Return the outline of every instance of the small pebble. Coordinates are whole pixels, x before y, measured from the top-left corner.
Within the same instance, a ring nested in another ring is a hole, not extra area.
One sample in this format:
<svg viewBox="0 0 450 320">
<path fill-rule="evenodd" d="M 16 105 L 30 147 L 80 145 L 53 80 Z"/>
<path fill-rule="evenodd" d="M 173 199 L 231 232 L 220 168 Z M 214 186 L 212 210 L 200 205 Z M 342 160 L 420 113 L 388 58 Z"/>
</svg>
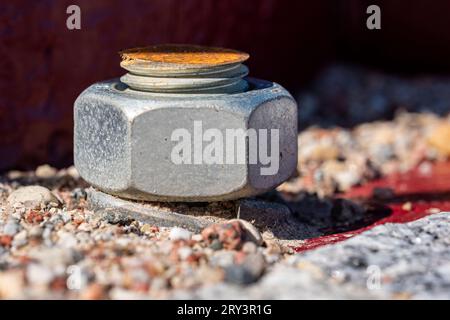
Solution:
<svg viewBox="0 0 450 320">
<path fill-rule="evenodd" d="M 185 229 L 177 227 L 173 227 L 175 228 L 172 228 L 169 234 L 169 239 L 172 240 L 190 240 L 192 234 L 193 233 Z"/>
<path fill-rule="evenodd" d="M 46 286 L 51 282 L 54 277 L 54 275 L 51 270 L 47 267 L 43 265 L 37 264 L 30 264 L 27 268 L 26 276 L 31 285 L 42 286 Z"/>
<path fill-rule="evenodd" d="M 266 263 L 262 254 L 260 253 L 256 253 L 254 254 L 249 254 L 244 260 L 243 264 L 235 264 L 228 266 L 225 270 L 225 281 L 236 284 L 245 285 L 252 283 L 258 280 L 263 273 L 265 269 Z"/>
<path fill-rule="evenodd" d="M 35 226 L 31 227 L 28 233 L 29 235 L 29 237 L 36 238 L 41 238 L 43 234 L 43 228 L 39 226 Z"/>
<path fill-rule="evenodd" d="M 200 242 L 204 239 L 203 238 L 201 234 L 194 234 L 191 238 L 193 241 Z"/>
<path fill-rule="evenodd" d="M 411 202 L 407 202 L 402 205 L 402 209 L 406 211 L 411 211 L 413 207 Z"/>
<path fill-rule="evenodd" d="M 150 234 L 154 233 L 158 231 L 158 228 L 152 225 L 146 224 L 144 224 L 140 229 L 141 232 L 146 234 Z"/>
<path fill-rule="evenodd" d="M 210 249 L 211 247 L 211 249 L 216 251 L 217 250 L 221 250 L 223 247 L 222 242 L 218 239 L 214 239 L 209 246 Z"/>
<path fill-rule="evenodd" d="M 51 178 L 56 176 L 57 170 L 54 168 L 46 164 L 44 165 L 38 166 L 35 171 L 36 176 L 40 178 Z"/>
<path fill-rule="evenodd" d="M 15 221 L 13 220 L 9 220 L 5 225 L 3 231 L 4 234 L 8 235 L 13 236 L 18 233 L 20 229 L 20 225 Z"/>
<path fill-rule="evenodd" d="M 235 256 L 235 252 L 226 250 L 215 251 L 214 253 L 210 258 L 210 264 L 213 266 L 222 267 L 220 268 L 225 268 L 229 266 L 234 264 Z"/>
<path fill-rule="evenodd" d="M 48 189 L 44 187 L 40 186 L 26 186 L 18 189 L 11 193 L 7 199 L 8 205 L 13 206 L 17 203 L 21 203 L 26 207 L 32 209 L 40 209 L 42 204 L 45 206 L 51 203 L 55 203 L 58 204 L 59 202 L 58 198 Z"/>
<path fill-rule="evenodd" d="M 26 230 L 22 230 L 14 236 L 12 243 L 12 246 L 16 248 L 19 248 L 27 244 L 27 232 Z"/>
<path fill-rule="evenodd" d="M 183 247 L 178 250 L 178 254 L 181 260 L 185 260 L 193 254 L 193 250 L 189 247 Z"/>
<path fill-rule="evenodd" d="M 69 248 L 73 247 L 77 244 L 77 240 L 72 233 L 66 232 L 62 230 L 59 230 L 57 234 L 59 238 L 58 243 L 60 245 L 64 247 Z"/>
<path fill-rule="evenodd" d="M 260 233 L 256 227 L 254 225 L 247 221 L 242 219 L 234 219 L 229 221 L 229 222 L 238 221 L 241 226 L 244 230 L 245 232 L 245 240 L 254 242 L 257 246 L 262 245 L 263 241 L 263 239 Z"/>
<path fill-rule="evenodd" d="M 23 293 L 23 289 L 24 281 L 22 272 L 18 271 L 10 271 L 6 272 L 0 272 L 0 299 L 18 299 Z"/>
<path fill-rule="evenodd" d="M 65 224 L 69 223 L 71 221 L 72 217 L 70 213 L 66 211 L 63 211 L 59 216 Z"/>
<path fill-rule="evenodd" d="M 242 251 L 246 253 L 255 253 L 257 251 L 257 247 L 255 243 L 253 242 L 247 241 L 249 242 L 244 243 L 243 248 L 242 246 Z"/>
</svg>

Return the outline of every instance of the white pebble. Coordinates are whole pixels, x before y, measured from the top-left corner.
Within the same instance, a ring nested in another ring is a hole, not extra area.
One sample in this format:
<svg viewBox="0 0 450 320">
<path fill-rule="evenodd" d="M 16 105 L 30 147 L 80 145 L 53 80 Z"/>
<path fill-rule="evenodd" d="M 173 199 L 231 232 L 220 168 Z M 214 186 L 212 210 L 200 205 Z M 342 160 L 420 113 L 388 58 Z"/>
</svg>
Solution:
<svg viewBox="0 0 450 320">
<path fill-rule="evenodd" d="M 248 242 L 245 242 L 242 248 L 242 251 L 246 253 L 256 253 L 257 249 L 258 249 L 255 243 L 250 241 L 246 241 Z"/>
<path fill-rule="evenodd" d="M 58 198 L 48 189 L 44 187 L 40 186 L 26 186 L 18 189 L 11 193 L 7 199 L 7 204 L 13 207 L 18 205 L 16 204 L 19 203 L 28 208 L 39 208 L 48 204 L 52 202 L 59 203 Z"/>
<path fill-rule="evenodd" d="M 192 240 L 197 241 L 195 242 L 199 242 L 203 240 L 203 236 L 200 234 L 195 234 L 192 236 Z"/>
<path fill-rule="evenodd" d="M 71 233 L 60 230 L 57 234 L 58 234 L 59 239 L 58 240 L 58 244 L 64 247 L 69 248 L 73 247 L 77 244 L 77 240 Z"/>
<path fill-rule="evenodd" d="M 13 247 L 18 248 L 23 246 L 27 244 L 27 232 L 26 230 L 22 230 L 22 231 L 16 234 L 13 239 L 12 244 Z"/>
<path fill-rule="evenodd" d="M 60 215 L 64 223 L 66 224 L 71 221 L 72 218 L 70 213 L 66 211 L 62 211 Z"/>
<path fill-rule="evenodd" d="M 16 221 L 12 220 L 9 220 L 5 225 L 3 231 L 4 234 L 12 236 L 19 232 L 20 226 Z"/>
<path fill-rule="evenodd" d="M 191 248 L 187 247 L 183 247 L 178 250 L 178 256 L 179 256 L 181 260 L 185 260 L 190 256 L 192 255 L 193 251 Z"/>
<path fill-rule="evenodd" d="M 28 281 L 33 285 L 48 285 L 52 280 L 54 276 L 51 270 L 47 267 L 42 265 L 36 264 L 30 264 L 27 269 L 27 273 L 26 273 Z"/>
<path fill-rule="evenodd" d="M 169 239 L 172 240 L 188 240 L 191 238 L 192 234 L 193 233 L 185 229 L 177 227 L 173 227 L 175 228 L 172 228 L 169 235 Z"/>
</svg>

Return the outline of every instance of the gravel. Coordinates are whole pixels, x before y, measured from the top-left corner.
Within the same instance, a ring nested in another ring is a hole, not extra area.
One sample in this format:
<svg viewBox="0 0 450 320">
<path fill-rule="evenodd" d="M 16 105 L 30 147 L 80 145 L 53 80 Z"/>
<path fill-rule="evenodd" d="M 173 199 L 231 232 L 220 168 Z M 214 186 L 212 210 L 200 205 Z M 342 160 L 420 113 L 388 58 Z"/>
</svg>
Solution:
<svg viewBox="0 0 450 320">
<path fill-rule="evenodd" d="M 191 291 L 180 290 L 173 293 L 173 298 L 207 299 L 213 296 L 217 299 L 226 299 L 230 297 L 241 299 L 392 299 L 450 299 L 450 256 L 448 230 L 450 226 L 450 213 L 439 213 L 405 224 L 387 224 L 379 226 L 348 240 L 314 250 L 291 256 L 273 268 L 257 283 L 243 288 L 225 284 L 220 284 Z M 242 284 L 248 275 L 237 266 L 227 276 L 235 281 L 229 281 Z"/>
<path fill-rule="evenodd" d="M 297 254 L 291 249 L 307 238 L 327 234 L 327 230 L 357 224 L 366 219 L 370 209 L 363 203 L 305 193 L 296 194 L 295 201 L 288 193 L 266 195 L 265 200 L 255 199 L 240 202 L 240 219 L 222 217 L 208 223 L 197 234 L 181 227 L 165 227 L 130 219 L 117 221 L 89 210 L 82 190 L 86 188 L 79 179 L 57 171 L 55 178 L 46 178 L 45 190 L 52 190 L 63 202 L 55 206 L 48 204 L 28 207 L 23 202 L 11 203 L 11 194 L 22 188 L 21 183 L 37 183 L 32 174 L 25 173 L 13 183 L 3 178 L 2 187 L 7 193 L 1 198 L 0 231 L 0 294 L 2 298 L 120 299 L 137 298 L 277 298 L 448 298 L 450 259 L 448 252 L 449 239 L 446 234 L 449 227 L 447 214 L 436 214 L 408 224 L 382 225 L 346 241 Z M 196 219 L 210 219 L 206 212 L 228 208 L 233 211 L 236 204 L 216 204 L 183 206 L 179 204 L 175 207 L 178 212 L 195 212 Z M 368 282 L 368 272 L 383 275 Z M 381 288 L 368 290 L 367 283 Z M 380 196 L 390 193 L 379 191 Z"/>
<path fill-rule="evenodd" d="M 450 120 L 441 101 L 448 101 L 448 83 L 443 80 L 409 81 L 396 77 L 344 67 L 336 67 L 326 71 L 312 88 L 300 97 L 299 165 L 297 175 L 274 191 L 257 198 L 217 203 L 163 203 L 143 204 L 97 195 L 97 208 L 88 202 L 96 192 L 82 181 L 74 167 L 57 170 L 45 164 L 30 172 L 12 171 L 0 176 L 0 298 L 65 299 L 162 299 L 166 298 L 237 299 L 413 299 L 450 298 L 450 240 L 448 233 L 450 222 L 448 213 L 436 213 L 409 223 L 380 225 L 346 240 L 298 253 L 292 248 L 305 244 L 304 240 L 347 230 L 353 230 L 383 218 L 390 211 L 382 204 L 338 198 L 337 194 L 382 176 L 417 168 L 424 174 L 433 173 L 433 162 L 449 160 Z M 392 198 L 395 190 L 375 189 L 372 198 L 382 203 Z M 402 105 L 411 112 L 392 112 L 392 105 Z M 112 203 L 122 206 L 122 210 L 106 210 Z M 427 109 L 435 113 L 413 113 Z M 184 216 L 183 224 L 176 223 Z"/>
</svg>

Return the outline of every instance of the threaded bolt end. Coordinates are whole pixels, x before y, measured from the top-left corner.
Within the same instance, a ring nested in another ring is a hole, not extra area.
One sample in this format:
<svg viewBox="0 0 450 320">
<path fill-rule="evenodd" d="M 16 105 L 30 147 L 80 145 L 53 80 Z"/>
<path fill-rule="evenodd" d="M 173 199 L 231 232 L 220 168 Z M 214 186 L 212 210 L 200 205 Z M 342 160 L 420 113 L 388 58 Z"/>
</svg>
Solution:
<svg viewBox="0 0 450 320">
<path fill-rule="evenodd" d="M 248 58 L 248 54 L 228 49 L 180 45 L 164 45 L 158 46 L 132 49 L 121 52 L 122 58 L 121 67 L 129 71 L 119 79 L 133 90 L 164 93 L 234 93 L 246 91 L 249 85 L 244 78 L 248 73 L 248 68 L 241 63 Z"/>
</svg>

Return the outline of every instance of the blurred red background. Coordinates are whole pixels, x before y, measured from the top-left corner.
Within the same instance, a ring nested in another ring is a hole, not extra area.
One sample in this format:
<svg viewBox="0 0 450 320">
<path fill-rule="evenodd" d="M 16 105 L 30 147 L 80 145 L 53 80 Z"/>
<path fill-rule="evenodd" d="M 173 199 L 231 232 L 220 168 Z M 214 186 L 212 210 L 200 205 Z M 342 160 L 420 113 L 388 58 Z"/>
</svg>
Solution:
<svg viewBox="0 0 450 320">
<path fill-rule="evenodd" d="M 392 71 L 412 73 L 429 72 L 449 73 L 450 67 L 450 1 L 385 1 L 368 1 L 348 0 L 344 1 L 216 0 L 168 0 L 146 1 L 133 0 L 111 1 L 102 0 L 90 1 L 31 1 L 18 0 L 0 3 L 0 171 L 13 168 L 24 169 L 43 163 L 59 166 L 72 164 L 72 105 L 78 94 L 91 83 L 119 76 L 125 72 L 119 68 L 118 51 L 125 48 L 160 43 L 190 43 L 228 47 L 250 52 L 249 64 L 251 75 L 278 82 L 288 88 L 294 95 L 306 85 L 323 66 L 336 61 L 343 61 L 366 64 Z M 366 7 L 371 4 L 378 4 L 381 8 L 382 30 L 368 30 L 366 26 Z M 66 9 L 72 3 L 81 7 L 81 30 L 67 30 L 66 25 Z"/>
</svg>

